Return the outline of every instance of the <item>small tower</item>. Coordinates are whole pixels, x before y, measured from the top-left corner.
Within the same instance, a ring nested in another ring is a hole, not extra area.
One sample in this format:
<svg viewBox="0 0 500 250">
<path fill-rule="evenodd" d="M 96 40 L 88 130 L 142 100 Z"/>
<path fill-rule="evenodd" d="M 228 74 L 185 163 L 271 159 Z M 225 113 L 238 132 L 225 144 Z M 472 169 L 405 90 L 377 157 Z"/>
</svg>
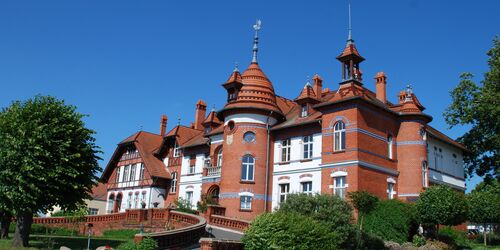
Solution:
<svg viewBox="0 0 500 250">
<path fill-rule="evenodd" d="M 351 17 L 351 13 L 350 2 L 349 5 L 349 32 L 347 42 L 345 47 L 343 51 L 337 58 L 342 64 L 342 80 L 341 85 L 346 83 L 353 82 L 362 85 L 361 80 L 362 82 L 362 73 L 359 67 L 360 63 L 365 60 L 359 53 L 352 38 Z"/>
</svg>

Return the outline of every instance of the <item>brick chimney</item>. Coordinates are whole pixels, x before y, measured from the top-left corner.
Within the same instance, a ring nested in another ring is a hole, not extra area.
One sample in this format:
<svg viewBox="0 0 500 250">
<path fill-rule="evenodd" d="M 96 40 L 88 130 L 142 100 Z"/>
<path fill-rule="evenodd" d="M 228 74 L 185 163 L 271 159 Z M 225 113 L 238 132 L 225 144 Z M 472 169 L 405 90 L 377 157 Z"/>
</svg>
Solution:
<svg viewBox="0 0 500 250">
<path fill-rule="evenodd" d="M 315 93 L 317 98 L 320 99 L 322 96 L 322 81 L 323 81 L 321 77 L 317 74 L 315 74 L 315 76 L 313 78 L 313 89 Z"/>
<path fill-rule="evenodd" d="M 163 136 L 165 135 L 166 131 L 167 123 L 168 119 L 167 114 L 166 116 L 165 114 L 161 116 L 160 127 L 160 135 Z"/>
<path fill-rule="evenodd" d="M 196 104 L 196 111 L 195 116 L 194 129 L 201 130 L 203 129 L 202 122 L 204 121 L 206 114 L 206 109 L 207 105 L 203 100 L 199 100 Z"/>
<path fill-rule="evenodd" d="M 380 100 L 381 102 L 386 103 L 387 103 L 386 85 L 387 85 L 386 80 L 387 78 L 384 72 L 378 72 L 375 77 L 376 83 L 376 98 Z"/>
</svg>

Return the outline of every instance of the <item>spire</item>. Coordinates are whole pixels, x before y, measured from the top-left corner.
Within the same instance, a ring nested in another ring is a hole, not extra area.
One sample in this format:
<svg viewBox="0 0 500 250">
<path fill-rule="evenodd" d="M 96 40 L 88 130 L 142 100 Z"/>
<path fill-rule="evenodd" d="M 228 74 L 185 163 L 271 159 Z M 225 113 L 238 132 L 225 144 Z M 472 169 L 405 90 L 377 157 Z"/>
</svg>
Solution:
<svg viewBox="0 0 500 250">
<path fill-rule="evenodd" d="M 252 63 L 258 63 L 257 60 L 258 44 L 259 36 L 258 38 L 258 33 L 261 28 L 261 20 L 257 19 L 256 22 L 257 23 L 253 25 L 253 29 L 255 30 L 255 33 L 253 45 L 253 52 Z"/>
<path fill-rule="evenodd" d="M 235 62 L 235 67 L 233 71 L 234 72 L 239 72 L 238 63 L 239 62 Z"/>
<path fill-rule="evenodd" d="M 351 11 L 351 4 L 350 0 L 348 2 L 348 16 L 349 20 L 347 21 L 349 21 L 348 32 L 348 38 L 347 43 L 349 44 L 354 43 L 354 40 L 352 38 L 352 28 Z"/>
</svg>

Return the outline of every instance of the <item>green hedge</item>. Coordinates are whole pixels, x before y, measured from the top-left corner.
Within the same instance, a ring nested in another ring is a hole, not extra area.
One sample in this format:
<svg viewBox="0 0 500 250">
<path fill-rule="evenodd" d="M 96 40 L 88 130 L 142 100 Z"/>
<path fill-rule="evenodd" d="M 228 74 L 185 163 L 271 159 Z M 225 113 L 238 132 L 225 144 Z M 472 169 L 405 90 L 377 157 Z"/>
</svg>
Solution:
<svg viewBox="0 0 500 250">
<path fill-rule="evenodd" d="M 332 232 L 328 224 L 319 222 L 309 217 L 295 213 L 290 213 L 276 212 L 263 214 L 257 217 L 252 223 L 242 239 L 245 245 L 245 249 L 297 249 L 339 249 L 337 236 Z"/>
<path fill-rule="evenodd" d="M 414 211 L 411 204 L 406 203 L 396 200 L 385 200 L 379 202 L 373 211 L 366 215 L 364 225 L 364 230 L 369 233 L 379 237 L 387 241 L 392 241 L 400 243 L 411 241 L 412 232 L 416 225 Z"/>
<path fill-rule="evenodd" d="M 103 232 L 103 237 L 109 238 L 122 239 L 132 239 L 136 236 L 134 235 L 140 232 L 139 231 L 138 229 L 121 229 L 117 230 L 107 230 Z"/>
<path fill-rule="evenodd" d="M 31 229 L 31 233 L 29 234 L 38 235 L 46 235 L 67 236 L 75 236 L 79 234 L 78 230 L 69 229 L 63 228 L 53 228 L 38 224 L 32 224 Z M 15 231 L 16 224 L 15 223 L 11 223 L 9 229 L 9 233 L 13 234 Z"/>
</svg>

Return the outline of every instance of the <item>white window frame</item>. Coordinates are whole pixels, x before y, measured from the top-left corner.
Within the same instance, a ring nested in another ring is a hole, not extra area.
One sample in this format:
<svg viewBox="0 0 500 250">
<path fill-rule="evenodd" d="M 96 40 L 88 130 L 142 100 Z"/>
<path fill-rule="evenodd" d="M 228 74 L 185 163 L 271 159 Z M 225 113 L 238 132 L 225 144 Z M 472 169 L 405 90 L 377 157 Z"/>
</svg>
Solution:
<svg viewBox="0 0 500 250">
<path fill-rule="evenodd" d="M 188 174 L 195 174 L 195 166 L 196 168 L 195 164 L 191 164 L 193 165 L 190 165 L 188 170 Z"/>
<path fill-rule="evenodd" d="M 116 170 L 116 177 L 115 179 L 116 183 L 120 183 L 120 177 L 121 167 L 117 167 Z"/>
<path fill-rule="evenodd" d="M 394 199 L 394 195 L 395 193 L 394 191 L 395 183 L 391 182 L 387 182 L 387 189 L 388 199 Z"/>
<path fill-rule="evenodd" d="M 172 193 L 176 193 L 177 187 L 176 189 L 177 183 L 177 172 L 173 172 L 172 174 L 171 187 L 170 192 Z"/>
<path fill-rule="evenodd" d="M 127 182 L 130 180 L 127 178 L 131 177 L 129 175 L 130 165 L 126 165 L 124 168 L 123 178 L 122 182 Z"/>
<path fill-rule="evenodd" d="M 290 193 L 290 183 L 283 183 L 279 184 L 279 203 L 285 202 L 287 198 L 287 197 Z"/>
<path fill-rule="evenodd" d="M 423 161 L 422 164 L 422 186 L 424 187 L 428 187 L 428 165 L 426 161 Z"/>
<path fill-rule="evenodd" d="M 345 199 L 347 188 L 348 187 L 347 182 L 347 176 L 345 175 L 341 176 L 337 176 L 333 177 L 333 193 L 341 198 L 341 199 Z"/>
<path fill-rule="evenodd" d="M 143 163 L 141 163 L 140 166 L 139 180 L 143 180 L 144 178 L 144 174 L 145 168 Z"/>
<path fill-rule="evenodd" d="M 175 142 L 173 150 L 173 157 L 180 157 L 181 155 L 181 150 L 178 143 L 176 142 Z"/>
<path fill-rule="evenodd" d="M 246 195 L 242 195 L 244 196 L 240 196 L 240 209 L 243 210 L 251 210 L 252 208 L 252 200 L 253 200 L 252 196 Z"/>
<path fill-rule="evenodd" d="M 334 126 L 334 135 L 333 133 L 334 141 L 334 151 L 341 151 L 345 150 L 346 146 L 346 134 L 345 123 L 342 121 L 338 121 Z"/>
<path fill-rule="evenodd" d="M 312 159 L 313 157 L 313 141 L 314 143 L 313 135 L 308 135 L 310 136 L 304 136 L 302 139 L 303 147 L 303 153 L 302 155 L 303 159 Z"/>
<path fill-rule="evenodd" d="M 281 162 L 288 162 L 290 161 L 291 147 L 291 139 L 289 138 L 281 141 Z"/>
<path fill-rule="evenodd" d="M 388 153 L 388 157 L 389 159 L 393 159 L 393 138 L 390 134 L 387 139 Z"/>
<path fill-rule="evenodd" d="M 222 166 L 223 154 L 222 156 L 223 150 L 221 147 L 217 154 L 217 167 L 221 167 Z"/>
<path fill-rule="evenodd" d="M 130 209 L 132 208 L 132 199 L 133 193 L 131 192 L 128 193 L 127 204 L 127 208 Z"/>
<path fill-rule="evenodd" d="M 253 156 L 249 155 L 246 155 L 242 157 L 242 169 L 241 174 L 242 172 L 241 179 L 243 181 L 254 181 L 255 163 L 255 159 Z M 245 162 L 246 157 L 247 159 L 251 159 L 251 161 Z M 251 179 L 250 177 L 251 175 Z"/>
<path fill-rule="evenodd" d="M 301 189 L 302 193 L 309 194 L 307 195 L 311 195 L 313 194 L 312 187 L 312 181 L 305 181 L 301 182 Z"/>
<path fill-rule="evenodd" d="M 186 200 L 190 207 L 192 207 L 192 205 L 194 193 L 192 190 L 188 190 L 190 191 L 186 191 Z"/>
<path fill-rule="evenodd" d="M 136 165 L 131 165 L 130 172 L 129 182 L 130 181 L 135 181 L 136 179 Z"/>
<path fill-rule="evenodd" d="M 98 215 L 99 211 L 99 209 L 97 208 L 88 208 L 88 215 Z"/>
<path fill-rule="evenodd" d="M 307 105 L 302 105 L 301 108 L 301 117 L 307 117 L 308 115 L 308 109 Z"/>
</svg>

